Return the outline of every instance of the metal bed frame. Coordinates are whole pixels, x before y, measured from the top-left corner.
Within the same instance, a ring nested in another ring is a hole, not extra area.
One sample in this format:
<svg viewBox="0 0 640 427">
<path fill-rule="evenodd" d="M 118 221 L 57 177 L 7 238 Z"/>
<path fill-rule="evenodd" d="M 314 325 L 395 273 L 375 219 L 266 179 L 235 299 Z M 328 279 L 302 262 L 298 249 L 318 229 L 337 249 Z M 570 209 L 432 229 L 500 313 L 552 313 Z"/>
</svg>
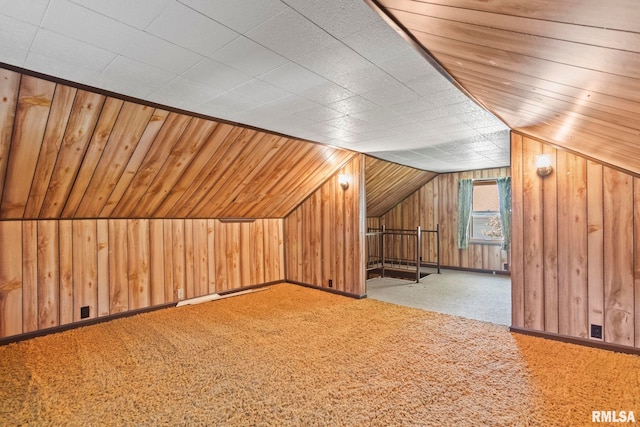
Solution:
<svg viewBox="0 0 640 427">
<path fill-rule="evenodd" d="M 440 262 L 440 228 L 438 223 L 435 230 L 422 230 L 420 226 L 413 230 L 405 229 L 386 229 L 384 225 L 380 228 L 369 228 L 366 234 L 367 244 L 367 277 L 372 273 L 378 273 L 381 277 L 390 276 L 399 276 L 413 279 L 417 282 L 427 274 L 421 273 L 421 266 L 436 267 L 438 275 L 441 273 Z M 424 233 L 426 238 L 435 238 L 436 252 L 436 260 L 422 261 L 422 243 Z"/>
</svg>

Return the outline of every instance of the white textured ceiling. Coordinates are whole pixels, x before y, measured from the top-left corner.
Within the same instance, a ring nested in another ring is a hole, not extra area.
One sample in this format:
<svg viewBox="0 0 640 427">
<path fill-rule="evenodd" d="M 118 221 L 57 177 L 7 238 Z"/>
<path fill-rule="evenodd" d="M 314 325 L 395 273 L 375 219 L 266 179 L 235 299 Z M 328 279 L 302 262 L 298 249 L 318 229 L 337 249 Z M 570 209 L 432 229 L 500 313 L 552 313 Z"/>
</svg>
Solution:
<svg viewBox="0 0 640 427">
<path fill-rule="evenodd" d="M 351 149 L 417 168 L 439 172 L 508 166 L 509 162 L 509 130 L 502 122 L 467 98 L 361 0 L 34 0 L 0 0 L 0 62 L 137 98 L 314 141 Z"/>
</svg>

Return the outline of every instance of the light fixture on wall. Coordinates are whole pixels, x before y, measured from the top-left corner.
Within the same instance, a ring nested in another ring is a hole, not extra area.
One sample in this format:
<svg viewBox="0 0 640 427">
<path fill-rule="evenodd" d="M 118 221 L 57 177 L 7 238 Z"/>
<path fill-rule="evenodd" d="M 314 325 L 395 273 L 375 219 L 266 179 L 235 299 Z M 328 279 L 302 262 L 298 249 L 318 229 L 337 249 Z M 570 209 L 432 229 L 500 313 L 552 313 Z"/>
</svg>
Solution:
<svg viewBox="0 0 640 427">
<path fill-rule="evenodd" d="M 338 182 L 342 188 L 343 190 L 347 190 L 349 187 L 350 180 L 350 176 L 346 174 L 339 174 L 338 178 Z"/>
<path fill-rule="evenodd" d="M 543 154 L 536 156 L 536 162 L 537 174 L 541 177 L 545 177 L 549 175 L 553 170 L 550 157 L 546 154 Z"/>
</svg>

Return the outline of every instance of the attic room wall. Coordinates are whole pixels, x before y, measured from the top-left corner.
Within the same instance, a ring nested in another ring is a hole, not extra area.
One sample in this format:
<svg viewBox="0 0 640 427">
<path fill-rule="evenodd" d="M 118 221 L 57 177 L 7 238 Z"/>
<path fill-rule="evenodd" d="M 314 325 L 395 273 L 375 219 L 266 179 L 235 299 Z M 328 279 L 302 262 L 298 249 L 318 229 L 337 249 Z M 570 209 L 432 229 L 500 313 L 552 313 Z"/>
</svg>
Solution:
<svg viewBox="0 0 640 427">
<path fill-rule="evenodd" d="M 333 281 L 331 289 L 356 296 L 365 295 L 365 283 L 364 234 L 366 210 L 364 190 L 364 178 L 365 156 L 360 154 L 355 156 L 350 162 L 327 181 L 291 213 L 284 219 L 286 258 L 286 281 L 329 289 L 329 280 Z M 343 190 L 338 182 L 339 174 L 347 174 L 352 178 L 348 189 Z"/>
<path fill-rule="evenodd" d="M 284 275 L 283 219 L 259 219 L 249 223 L 225 223 L 212 219 L 89 219 L 75 220 L 0 221 L 0 338 L 81 322 L 80 307 L 89 306 L 90 319 L 175 302 L 179 300 L 260 284 L 283 281 Z M 178 290 L 183 289 L 184 297 L 178 298 Z"/>
<path fill-rule="evenodd" d="M 414 229 L 419 225 L 423 229 L 433 230 L 440 223 L 441 266 L 448 267 L 490 271 L 505 271 L 504 265 L 509 263 L 509 251 L 501 250 L 500 246 L 494 245 L 488 245 L 470 244 L 468 249 L 463 250 L 457 249 L 457 213 L 459 180 L 469 178 L 496 178 L 510 175 L 510 168 L 498 168 L 440 174 L 419 189 L 386 213 L 380 219 L 380 224 L 391 229 Z M 431 262 L 437 260 L 435 239 L 423 239 L 422 256 L 424 262 Z M 375 219 L 369 219 L 369 224 L 375 224 Z"/>
<path fill-rule="evenodd" d="M 640 178 L 513 132 L 512 137 L 513 233 L 512 258 L 512 325 L 518 328 L 631 347 L 640 348 L 640 208 Z M 535 156 L 544 152 L 551 157 L 554 171 L 543 179 L 536 175 Z M 603 339 L 589 337 L 591 325 L 602 325 Z"/>
</svg>

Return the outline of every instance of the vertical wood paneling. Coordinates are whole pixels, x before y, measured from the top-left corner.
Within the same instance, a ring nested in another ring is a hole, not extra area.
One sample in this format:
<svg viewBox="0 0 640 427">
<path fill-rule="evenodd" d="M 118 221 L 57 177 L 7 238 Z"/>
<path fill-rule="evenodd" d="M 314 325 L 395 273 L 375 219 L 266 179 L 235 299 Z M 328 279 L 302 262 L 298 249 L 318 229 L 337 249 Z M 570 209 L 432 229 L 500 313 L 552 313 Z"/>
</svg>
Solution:
<svg viewBox="0 0 640 427">
<path fill-rule="evenodd" d="M 170 249 L 165 247 L 164 236 L 164 220 L 150 220 L 149 225 L 150 267 L 151 305 L 159 305 L 172 300 L 172 294 L 170 293 L 165 300 L 165 251 Z"/>
<path fill-rule="evenodd" d="M 523 162 L 523 219 L 526 226 L 523 230 L 524 301 L 525 310 L 524 327 L 539 330 L 544 328 L 544 302 L 543 259 L 544 254 L 543 245 L 543 226 L 542 186 L 539 182 L 541 178 L 536 174 L 535 162 L 536 154 L 541 152 L 542 148 L 540 143 L 535 144 L 531 143 L 523 147 L 523 158 L 527 160 Z"/>
<path fill-rule="evenodd" d="M 109 268 L 109 229 L 108 220 L 97 220 L 97 261 L 98 274 L 97 278 L 98 294 L 98 316 L 105 316 L 110 314 L 110 291 Z"/>
<path fill-rule="evenodd" d="M 173 277 L 174 271 L 173 261 L 174 257 L 173 233 L 172 220 L 162 220 L 163 227 L 164 247 L 164 266 L 165 302 L 177 301 L 177 289 L 175 285 Z"/>
<path fill-rule="evenodd" d="M 514 133 L 512 138 L 513 204 L 513 244 L 512 295 L 534 285 L 530 281 L 540 279 L 526 271 L 534 267 L 524 261 L 518 265 L 517 249 L 518 235 L 530 233 L 531 221 L 516 222 L 516 213 L 520 199 L 516 192 L 526 190 L 525 182 L 517 182 L 516 173 L 522 165 L 532 164 L 538 150 L 550 154 L 555 163 L 553 174 L 532 184 L 543 188 L 543 248 L 545 255 L 543 259 L 545 295 L 543 312 L 528 306 L 532 303 L 527 298 L 523 312 L 529 315 L 544 317 L 544 326 L 527 323 L 526 328 L 582 338 L 597 339 L 589 336 L 590 325 L 603 325 L 604 342 L 628 346 L 638 346 L 638 276 L 638 221 L 640 206 L 636 179 L 626 173 L 560 150 Z M 538 211 L 530 201 L 523 204 L 523 217 L 530 218 Z M 516 274 L 519 268 L 523 269 L 523 277 L 528 277 L 528 283 Z M 519 140 L 525 147 L 524 151 L 515 148 Z M 514 316 L 518 314 L 518 308 L 514 306 Z M 552 256 L 557 251 L 557 260 Z"/>
<path fill-rule="evenodd" d="M 194 273 L 193 277 L 194 283 L 194 296 L 200 296 L 207 295 L 209 290 L 208 265 L 208 244 L 207 239 L 208 235 L 207 224 L 207 219 L 202 220 L 193 220 L 192 233 L 193 231 L 193 261 Z"/>
<path fill-rule="evenodd" d="M 22 224 L 19 222 L 0 222 L 0 336 L 8 336 L 22 333 L 23 329 L 23 306 L 22 302 L 23 296 L 22 281 L 23 283 L 22 268 Z"/>
<path fill-rule="evenodd" d="M 250 235 L 251 227 L 250 223 L 239 223 L 240 249 L 239 254 L 240 286 L 246 286 L 251 285 L 251 265 L 253 264 L 251 242 Z"/>
<path fill-rule="evenodd" d="M 129 309 L 138 309 L 150 306 L 150 300 L 149 241 L 149 220 L 135 219 L 133 220 L 127 220 L 128 236 L 128 263 Z"/>
<path fill-rule="evenodd" d="M 128 266 L 128 241 L 127 224 L 126 220 L 109 220 L 109 259 L 110 293 L 110 313 L 117 313 L 129 310 L 129 289 Z"/>
<path fill-rule="evenodd" d="M 544 329 L 551 332 L 558 333 L 558 262 L 557 258 L 558 254 L 558 228 L 557 207 L 558 203 L 557 190 L 557 173 L 556 154 L 554 149 L 545 145 L 542 147 L 543 153 L 548 155 L 551 161 L 554 171 L 556 171 L 542 180 L 543 204 L 543 237 L 544 241 L 541 249 L 544 253 L 542 269 L 543 269 L 544 293 Z"/>
<path fill-rule="evenodd" d="M 633 220 L 634 213 L 633 200 L 633 178 L 629 175 L 610 168 L 605 167 L 603 171 L 604 189 L 604 233 L 606 237 L 604 244 L 604 299 L 605 303 L 604 324 L 604 340 L 608 342 L 630 346 L 634 345 L 635 336 L 634 331 L 635 324 L 634 313 L 634 262 L 633 251 L 634 247 Z"/>
<path fill-rule="evenodd" d="M 559 330 L 561 334 L 586 338 L 588 334 L 587 326 L 588 316 L 587 285 L 587 216 L 586 193 L 586 160 L 559 150 L 557 154 L 558 178 L 558 198 L 564 202 L 558 206 L 558 241 L 564 243 L 558 247 L 558 276 L 560 285 L 559 294 L 559 307 L 561 307 L 559 319 Z"/>
<path fill-rule="evenodd" d="M 72 221 L 59 221 L 58 227 L 59 235 L 60 279 L 60 294 L 59 298 L 60 304 L 59 308 L 60 324 L 63 325 L 74 322 L 74 298 L 73 253 L 73 232 Z"/>
<path fill-rule="evenodd" d="M 634 295 L 635 323 L 635 346 L 640 349 L 640 258 L 640 182 L 640 178 L 634 178 L 634 258 L 634 281 L 635 285 Z"/>
<path fill-rule="evenodd" d="M 251 276 L 251 284 L 257 284 L 266 282 L 265 277 L 265 260 L 268 256 L 265 252 L 265 220 L 259 219 L 250 224 L 250 235 L 252 248 L 252 268 L 250 268 Z"/>
<path fill-rule="evenodd" d="M 96 222 L 91 220 L 75 220 L 72 225 L 73 231 L 73 274 L 74 290 L 73 294 L 74 298 L 73 320 L 77 321 L 81 320 L 80 316 L 81 312 L 81 307 L 89 306 L 89 318 L 93 318 L 97 317 L 97 298 L 98 294 L 97 283 L 97 237 Z"/>
<path fill-rule="evenodd" d="M 512 321 L 512 326 L 520 327 L 524 327 L 525 318 L 524 295 L 524 258 L 523 235 L 524 231 L 523 192 L 523 139 L 521 135 L 512 133 L 511 144 L 511 163 L 512 185 L 512 231 L 511 254 L 512 264 L 511 269 L 512 291 L 511 289 Z"/>
<path fill-rule="evenodd" d="M 328 281 L 331 280 L 333 289 L 359 295 L 365 293 L 364 267 L 365 259 L 365 247 L 364 238 L 366 209 L 363 186 L 364 160 L 361 156 L 356 156 L 303 203 L 286 217 L 284 221 L 286 248 L 286 269 L 285 276 L 287 280 L 307 283 L 315 286 L 328 287 Z M 351 176 L 350 187 L 344 191 L 338 183 L 338 175 L 343 173 Z"/>
<path fill-rule="evenodd" d="M 588 219 L 588 235 L 587 239 L 588 247 L 588 276 L 589 324 L 600 325 L 604 325 L 604 226 L 603 205 L 604 201 L 603 186 L 603 167 L 595 162 L 587 161 L 587 183 Z M 558 310 L 557 303 L 554 309 Z"/>
<path fill-rule="evenodd" d="M 60 272 L 59 261 L 58 221 L 38 221 L 38 257 L 37 261 L 38 269 L 38 329 L 42 329 L 59 325 Z"/>
<path fill-rule="evenodd" d="M 226 229 L 223 223 L 218 220 L 215 220 L 215 225 L 214 232 L 216 237 L 215 240 L 215 260 L 216 284 L 216 292 L 220 292 L 228 289 L 227 268 L 226 258 L 227 246 Z"/>
<path fill-rule="evenodd" d="M 470 244 L 468 249 L 463 250 L 457 249 L 457 220 L 459 181 L 466 178 L 493 178 L 510 175 L 510 168 L 501 168 L 443 174 L 437 176 L 403 200 L 380 218 L 388 229 L 415 229 L 419 224 L 423 230 L 433 230 L 440 224 L 441 262 L 443 266 L 459 267 L 492 271 L 503 271 L 505 263 L 509 263 L 509 253 L 501 250 L 500 246 Z M 423 262 L 435 262 L 437 257 L 437 245 L 434 234 L 423 234 L 422 253 Z M 397 253 L 403 256 L 415 257 L 415 248 L 404 239 L 386 242 L 388 254 Z"/>
<path fill-rule="evenodd" d="M 177 290 L 182 289 L 185 293 L 183 299 L 226 290 L 285 280 L 283 219 L 261 219 L 251 223 L 225 223 L 212 219 L 181 220 L 133 219 L 88 219 L 84 220 L 40 220 L 0 222 L 0 338 L 80 321 L 80 307 L 90 306 L 90 318 L 110 315 L 177 301 Z M 190 271 L 192 287 L 188 294 L 186 270 Z M 193 254 L 193 262 L 187 263 L 189 247 Z"/>
<path fill-rule="evenodd" d="M 195 297 L 194 272 L 194 257 L 193 234 L 193 220 L 187 218 L 184 222 L 185 254 L 185 296 L 187 299 Z"/>
<path fill-rule="evenodd" d="M 22 332 L 24 333 L 38 330 L 38 301 L 37 262 L 37 223 L 34 221 L 23 221 L 22 224 L 22 259 L 23 263 L 22 274 L 22 287 L 23 323 Z"/>
<path fill-rule="evenodd" d="M 215 224 L 216 220 L 208 219 L 207 222 L 207 240 L 208 260 L 207 264 L 208 268 L 208 293 L 211 294 L 216 293 L 216 270 L 215 257 L 216 243 Z"/>
<path fill-rule="evenodd" d="M 175 296 L 176 301 L 184 298 L 178 298 L 178 292 L 181 288 L 186 297 L 185 257 L 186 253 L 185 242 L 185 224 L 184 220 L 174 220 L 172 223 L 172 231 L 173 257 L 172 261 Z"/>
</svg>

